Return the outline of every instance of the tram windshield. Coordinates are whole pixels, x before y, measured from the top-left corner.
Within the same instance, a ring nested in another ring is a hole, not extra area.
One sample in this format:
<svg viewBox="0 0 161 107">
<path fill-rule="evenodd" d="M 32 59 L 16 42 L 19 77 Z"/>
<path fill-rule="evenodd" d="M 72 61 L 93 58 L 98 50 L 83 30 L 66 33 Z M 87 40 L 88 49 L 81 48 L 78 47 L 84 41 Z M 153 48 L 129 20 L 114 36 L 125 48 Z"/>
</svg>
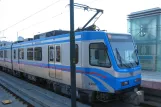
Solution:
<svg viewBox="0 0 161 107">
<path fill-rule="evenodd" d="M 134 47 L 133 41 L 131 35 L 113 34 L 108 34 L 108 37 L 113 51 L 115 58 L 117 62 L 117 65 L 121 68 L 131 68 L 137 66 L 139 64 L 138 59 L 136 53 L 136 51 Z"/>
</svg>

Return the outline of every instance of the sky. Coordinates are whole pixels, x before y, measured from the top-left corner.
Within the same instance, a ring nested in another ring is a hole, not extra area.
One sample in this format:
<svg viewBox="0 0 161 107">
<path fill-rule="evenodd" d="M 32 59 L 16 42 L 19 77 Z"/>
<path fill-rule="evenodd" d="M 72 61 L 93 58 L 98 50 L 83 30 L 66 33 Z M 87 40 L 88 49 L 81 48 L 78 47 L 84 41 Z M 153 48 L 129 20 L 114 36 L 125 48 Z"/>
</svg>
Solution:
<svg viewBox="0 0 161 107">
<path fill-rule="evenodd" d="M 25 38 L 31 38 L 36 34 L 59 29 L 65 30 L 69 30 L 70 28 L 69 6 L 68 5 L 70 0 L 0 0 L 0 40 L 15 41 L 16 41 L 18 36 L 21 36 Z M 96 24 L 99 28 L 103 30 L 107 30 L 108 32 L 127 33 L 127 15 L 133 12 L 157 7 L 161 7 L 161 1 L 159 0 L 74 0 L 75 3 L 78 3 L 87 5 L 91 7 L 100 9 L 104 10 L 103 14 L 101 16 L 96 23 Z M 84 25 L 95 13 L 96 12 L 89 11 L 85 11 L 81 9 L 76 9 L 76 7 L 74 11 L 75 23 L 75 29 Z M 16 23 L 21 21 L 21 23 L 16 24 Z M 46 8 L 44 8 L 48 6 L 50 7 Z M 44 9 L 43 11 L 41 10 Z M 33 17 L 28 17 L 31 16 Z"/>
</svg>

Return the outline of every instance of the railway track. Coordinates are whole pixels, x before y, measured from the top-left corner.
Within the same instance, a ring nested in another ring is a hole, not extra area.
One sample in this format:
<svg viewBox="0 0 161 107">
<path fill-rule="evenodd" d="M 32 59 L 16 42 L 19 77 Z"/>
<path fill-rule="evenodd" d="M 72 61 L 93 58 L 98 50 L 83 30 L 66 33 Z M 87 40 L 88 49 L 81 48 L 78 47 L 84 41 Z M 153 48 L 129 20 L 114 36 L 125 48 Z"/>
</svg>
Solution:
<svg viewBox="0 0 161 107">
<path fill-rule="evenodd" d="M 71 99 L 67 98 L 68 97 L 61 96 L 50 91 L 42 88 L 30 83 L 25 81 L 18 78 L 16 78 L 10 75 L 0 71 L 0 83 L 3 87 L 11 92 L 15 95 L 19 97 L 20 99 L 25 101 L 28 105 L 30 107 L 30 106 L 39 107 L 71 107 Z M 88 105 L 77 102 L 77 106 L 80 107 L 89 107 Z"/>
<path fill-rule="evenodd" d="M 0 103 L 0 107 L 6 106 L 4 107 L 10 107 L 12 105 L 14 107 L 33 107 L 33 105 L 32 105 L 21 98 L 11 91 L 5 87 L 1 84 L 0 85 L 0 99 L 2 103 Z"/>
<path fill-rule="evenodd" d="M 70 98 L 67 98 L 67 96 L 61 96 L 54 93 L 47 89 L 43 89 L 46 87 L 42 85 L 36 86 L 35 82 L 34 84 L 29 83 L 29 81 L 25 81 L 18 78 L 16 78 L 6 73 L 0 71 L 0 87 L 1 87 L 16 98 L 25 105 L 26 105 L 25 107 L 44 107 L 51 107 L 54 105 L 55 105 L 54 107 L 71 107 L 70 102 L 71 102 Z M 106 103 L 95 103 L 91 106 L 94 107 L 156 107 L 154 106 L 144 105 L 136 106 L 122 102 L 118 101 L 112 101 L 114 102 Z M 90 107 L 90 105 L 79 103 L 81 102 L 77 102 L 78 106 L 83 107 Z M 35 94 L 37 95 L 34 95 Z"/>
</svg>

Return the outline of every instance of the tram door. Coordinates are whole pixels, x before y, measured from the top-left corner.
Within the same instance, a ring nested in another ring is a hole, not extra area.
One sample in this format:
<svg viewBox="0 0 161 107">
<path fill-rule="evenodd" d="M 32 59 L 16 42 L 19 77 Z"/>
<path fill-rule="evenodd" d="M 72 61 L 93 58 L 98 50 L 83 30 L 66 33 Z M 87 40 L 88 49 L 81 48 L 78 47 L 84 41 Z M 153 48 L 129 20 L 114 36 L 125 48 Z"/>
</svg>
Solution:
<svg viewBox="0 0 161 107">
<path fill-rule="evenodd" d="M 55 46 L 54 45 L 50 45 L 48 48 L 48 60 L 49 64 L 48 62 L 49 66 L 49 76 L 53 78 L 55 78 L 56 73 L 55 70 Z"/>
<path fill-rule="evenodd" d="M 5 51 L 4 49 L 4 66 L 7 67 L 7 61 L 6 63 L 8 55 L 6 54 L 8 54 L 6 49 Z"/>
<path fill-rule="evenodd" d="M 61 66 L 61 59 L 62 61 L 61 56 L 61 46 L 62 45 L 58 44 L 56 45 L 55 46 L 55 64 L 56 68 L 55 66 L 56 73 L 55 78 L 61 80 L 62 80 L 62 70 L 60 64 Z M 56 67 L 56 65 L 57 65 L 57 66 Z"/>
<path fill-rule="evenodd" d="M 22 48 L 23 49 L 18 49 L 18 59 L 19 69 L 20 71 L 24 71 L 24 62 L 23 64 L 24 60 L 24 49 Z"/>
</svg>

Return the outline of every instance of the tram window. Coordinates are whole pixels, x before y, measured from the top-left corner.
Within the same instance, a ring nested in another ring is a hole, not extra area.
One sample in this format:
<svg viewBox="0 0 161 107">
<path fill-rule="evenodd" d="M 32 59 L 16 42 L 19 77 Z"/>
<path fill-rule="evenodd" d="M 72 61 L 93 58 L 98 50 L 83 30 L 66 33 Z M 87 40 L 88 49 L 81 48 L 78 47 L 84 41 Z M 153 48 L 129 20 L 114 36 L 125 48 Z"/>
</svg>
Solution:
<svg viewBox="0 0 161 107">
<path fill-rule="evenodd" d="M 24 59 L 24 49 L 18 49 L 19 53 L 19 59 Z"/>
<path fill-rule="evenodd" d="M 33 48 L 28 48 L 27 51 L 27 60 L 33 60 Z"/>
<path fill-rule="evenodd" d="M 4 57 L 3 50 L 2 52 L 2 59 Z"/>
<path fill-rule="evenodd" d="M 0 51 L 0 58 L 2 58 L 2 51 Z"/>
<path fill-rule="evenodd" d="M 16 50 L 14 50 L 14 59 L 16 59 Z"/>
<path fill-rule="evenodd" d="M 94 66 L 107 67 L 111 67 L 111 65 L 108 54 L 107 53 L 107 49 L 105 45 L 103 44 L 105 43 L 91 43 L 89 46 L 89 53 L 90 57 L 89 55 L 89 61 L 90 65 Z"/>
<path fill-rule="evenodd" d="M 7 50 L 4 50 L 4 58 L 7 58 Z"/>
<path fill-rule="evenodd" d="M 18 59 L 21 59 L 21 53 L 19 48 L 18 51 Z"/>
<path fill-rule="evenodd" d="M 3 58 L 3 51 L 0 51 L 0 57 Z"/>
<path fill-rule="evenodd" d="M 2 52 L 2 59 L 4 57 L 3 50 Z"/>
<path fill-rule="evenodd" d="M 78 61 L 79 57 L 79 48 L 77 44 L 75 46 L 75 50 L 76 56 L 75 54 L 76 61 L 75 59 L 75 64 L 77 64 L 79 60 Z"/>
<path fill-rule="evenodd" d="M 34 48 L 34 60 L 39 61 L 43 60 L 42 59 L 42 48 L 41 47 L 38 47 Z"/>
<path fill-rule="evenodd" d="M 60 46 L 56 46 L 56 62 L 60 62 L 61 60 L 61 55 Z"/>
<path fill-rule="evenodd" d="M 49 52 L 48 50 L 49 54 L 49 61 L 52 62 L 53 62 L 55 57 L 54 56 L 54 47 L 53 46 L 49 46 Z"/>
</svg>

